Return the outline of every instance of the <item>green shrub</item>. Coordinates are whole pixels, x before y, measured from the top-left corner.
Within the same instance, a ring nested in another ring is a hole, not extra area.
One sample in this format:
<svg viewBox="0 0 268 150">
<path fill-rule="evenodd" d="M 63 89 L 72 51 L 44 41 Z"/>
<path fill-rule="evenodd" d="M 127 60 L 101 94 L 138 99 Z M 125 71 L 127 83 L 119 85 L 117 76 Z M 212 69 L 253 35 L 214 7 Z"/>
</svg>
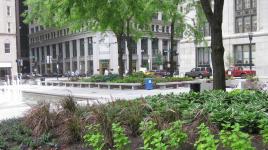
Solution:
<svg viewBox="0 0 268 150">
<path fill-rule="evenodd" d="M 164 142 L 163 135 L 164 137 L 164 132 L 156 129 L 157 124 L 151 121 L 142 121 L 140 125 L 140 129 L 142 132 L 141 136 L 143 139 L 144 145 L 142 149 L 147 150 L 153 150 L 151 149 L 158 150 L 165 150 L 167 149 L 167 145 Z"/>
<path fill-rule="evenodd" d="M 119 123 L 113 123 L 112 126 L 113 137 L 114 143 L 114 148 L 116 148 L 116 150 L 125 150 L 130 149 L 129 144 L 130 142 L 128 138 L 125 134 L 124 132 L 125 132 L 123 128 L 121 127 Z"/>
<path fill-rule="evenodd" d="M 4 137 L 0 134 L 0 149 L 7 149 L 7 144 Z"/>
<path fill-rule="evenodd" d="M 140 125 L 140 130 L 142 130 L 143 131 L 141 136 L 142 136 L 144 143 L 143 149 L 156 149 L 160 150 L 171 149 L 177 149 L 185 142 L 187 138 L 187 134 L 183 132 L 182 127 L 182 123 L 181 121 L 177 121 L 172 123 L 171 122 L 169 128 L 164 129 L 162 130 L 158 130 L 157 128 L 157 124 L 152 121 L 142 121 Z"/>
<path fill-rule="evenodd" d="M 227 148 L 231 148 L 233 150 L 242 150 L 240 149 L 247 150 L 254 150 L 254 149 L 251 144 L 251 140 L 249 135 L 240 131 L 241 127 L 237 122 L 236 124 L 231 126 L 232 125 L 223 125 L 224 127 L 224 129 L 220 131 L 220 139 L 222 144 Z M 228 130 L 231 129 L 231 131 Z"/>
<path fill-rule="evenodd" d="M 260 124 L 259 127 L 261 128 L 261 132 L 260 132 L 262 136 L 263 140 L 264 143 L 267 144 L 268 144 L 268 119 L 267 118 L 263 118 L 265 119 L 260 120 Z"/>
<path fill-rule="evenodd" d="M 100 131 L 100 125 L 89 125 L 91 126 L 87 126 L 87 131 L 83 138 L 84 138 L 84 140 L 87 146 L 91 146 L 94 150 L 101 150 L 103 149 L 105 144 L 104 145 L 105 141 L 104 143 L 104 137 Z"/>
<path fill-rule="evenodd" d="M 208 128 L 208 126 L 207 128 L 203 122 L 198 128 L 199 130 L 199 137 L 197 141 L 195 142 L 195 146 L 197 150 L 217 150 L 218 144 L 218 140 L 216 140 L 214 139 L 214 135 L 211 134 Z"/>
<path fill-rule="evenodd" d="M 182 123 L 181 121 L 177 121 L 170 124 L 172 125 L 167 129 L 165 130 L 164 131 L 165 136 L 165 140 L 170 150 L 171 149 L 176 149 L 180 148 L 181 145 L 185 142 L 187 138 L 187 134 L 183 132 L 182 127 Z"/>
</svg>

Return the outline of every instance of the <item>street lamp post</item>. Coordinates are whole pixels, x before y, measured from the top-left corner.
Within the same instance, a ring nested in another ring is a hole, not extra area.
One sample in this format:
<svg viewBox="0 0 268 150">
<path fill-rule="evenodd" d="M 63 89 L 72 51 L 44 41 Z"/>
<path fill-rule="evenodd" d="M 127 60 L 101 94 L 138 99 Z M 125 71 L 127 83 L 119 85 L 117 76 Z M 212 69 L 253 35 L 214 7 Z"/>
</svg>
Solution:
<svg viewBox="0 0 268 150">
<path fill-rule="evenodd" d="M 254 34 L 250 33 L 248 34 L 250 43 L 249 48 L 249 60 L 250 70 L 252 70 L 252 45 L 253 35 Z"/>
</svg>

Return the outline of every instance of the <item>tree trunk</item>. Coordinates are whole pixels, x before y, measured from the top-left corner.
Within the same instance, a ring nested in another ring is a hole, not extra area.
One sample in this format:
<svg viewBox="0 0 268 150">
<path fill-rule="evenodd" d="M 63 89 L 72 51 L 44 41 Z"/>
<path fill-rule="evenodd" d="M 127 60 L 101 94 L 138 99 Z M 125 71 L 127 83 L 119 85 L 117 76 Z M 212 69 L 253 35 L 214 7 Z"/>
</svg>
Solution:
<svg viewBox="0 0 268 150">
<path fill-rule="evenodd" d="M 170 71 L 169 69 L 170 75 L 170 76 L 174 76 L 173 75 L 175 68 L 174 57 L 174 53 L 177 51 L 174 51 L 174 42 L 175 44 L 174 39 L 174 31 L 175 33 L 174 27 L 175 21 L 172 21 L 171 24 L 171 37 L 170 35 L 171 42 L 170 57 L 169 55 L 170 59 L 169 57 L 170 69 L 169 67 Z"/>
<path fill-rule="evenodd" d="M 213 76 L 213 89 L 216 90 L 226 90 L 225 76 L 224 59 L 224 51 L 222 33 L 222 26 L 223 12 L 224 0 L 214 0 L 214 11 L 212 11 L 212 9 L 210 1 L 206 0 L 200 0 L 202 8 L 211 27 L 211 42 L 212 56 Z"/>
<path fill-rule="evenodd" d="M 226 85 L 225 80 L 225 76 L 224 57 L 224 49 L 222 40 L 222 29 L 221 24 L 215 24 L 214 27 L 211 28 L 211 34 L 212 32 L 211 39 L 212 57 L 213 75 L 213 89 L 216 90 L 224 90 L 225 92 Z"/>
<path fill-rule="evenodd" d="M 122 34 L 118 34 L 120 35 L 116 35 L 118 46 L 118 64 L 119 68 L 118 69 L 119 75 L 122 79 L 124 72 L 124 67 L 123 56 L 123 52 L 122 43 L 124 39 Z"/>
<path fill-rule="evenodd" d="M 133 52 L 131 45 L 132 44 L 131 41 L 130 33 L 129 29 L 129 25 L 130 25 L 128 20 L 127 25 L 127 36 L 126 34 L 127 42 L 128 54 L 129 68 L 128 73 L 130 76 L 133 72 L 132 63 L 132 50 Z"/>
</svg>

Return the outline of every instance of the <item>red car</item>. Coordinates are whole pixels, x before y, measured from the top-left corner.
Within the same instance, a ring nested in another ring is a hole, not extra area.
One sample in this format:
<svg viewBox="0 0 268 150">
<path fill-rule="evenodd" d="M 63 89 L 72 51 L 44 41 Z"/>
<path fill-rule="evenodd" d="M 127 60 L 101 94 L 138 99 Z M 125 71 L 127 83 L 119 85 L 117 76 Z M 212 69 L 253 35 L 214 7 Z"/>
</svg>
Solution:
<svg viewBox="0 0 268 150">
<path fill-rule="evenodd" d="M 247 76 L 254 76 L 256 75 L 256 71 L 254 70 L 245 70 L 243 67 L 239 66 L 232 66 L 234 67 L 230 67 L 226 72 L 226 76 L 239 77 L 245 78 Z"/>
</svg>

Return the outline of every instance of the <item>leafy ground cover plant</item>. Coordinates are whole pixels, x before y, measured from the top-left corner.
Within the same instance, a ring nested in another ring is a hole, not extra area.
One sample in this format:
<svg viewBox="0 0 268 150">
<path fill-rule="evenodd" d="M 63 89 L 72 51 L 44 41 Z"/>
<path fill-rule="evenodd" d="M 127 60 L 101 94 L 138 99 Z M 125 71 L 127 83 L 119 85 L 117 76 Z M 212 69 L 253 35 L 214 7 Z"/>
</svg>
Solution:
<svg viewBox="0 0 268 150">
<path fill-rule="evenodd" d="M 187 138 L 187 134 L 183 132 L 182 127 L 182 122 L 180 121 L 176 121 L 172 123 L 171 123 L 169 128 L 165 130 L 164 131 L 164 135 L 165 133 L 164 137 L 166 138 L 164 138 L 170 150 L 171 149 L 176 149 L 180 148 L 181 145 L 185 142 Z"/>
<path fill-rule="evenodd" d="M 161 150 L 172 149 L 176 149 L 180 148 L 182 144 L 186 141 L 187 137 L 187 134 L 183 132 L 182 127 L 182 122 L 180 121 L 176 121 L 169 124 L 171 125 L 167 128 L 162 130 L 157 129 L 157 124 L 152 121 L 144 121 L 140 123 L 141 127 L 142 128 L 139 129 L 143 131 L 141 136 L 142 136 L 144 144 L 145 145 L 141 148 L 146 150 L 149 149 L 156 149 Z"/>
<path fill-rule="evenodd" d="M 130 142 L 128 138 L 125 134 L 124 128 L 121 127 L 119 123 L 113 123 L 112 126 L 113 138 L 114 142 L 114 146 L 116 149 L 117 150 L 129 150 L 130 148 L 129 146 Z"/>
<path fill-rule="evenodd" d="M 140 125 L 140 130 L 142 130 L 143 131 L 141 135 L 142 139 L 143 137 L 144 147 L 143 145 L 142 149 L 147 150 L 153 150 L 151 149 L 158 150 L 165 150 L 167 149 L 167 145 L 165 144 L 163 140 L 164 132 L 156 129 L 157 124 L 151 121 L 142 121 Z"/>
<path fill-rule="evenodd" d="M 94 150 L 101 150 L 103 149 L 105 144 L 104 140 L 104 136 L 103 135 L 100 131 L 100 125 L 89 125 L 91 126 L 87 126 L 87 131 L 83 138 L 84 138 L 85 143 L 87 146 L 91 146 Z"/>
<path fill-rule="evenodd" d="M 220 138 L 221 142 L 224 146 L 225 147 L 230 148 L 233 150 L 242 150 L 240 149 L 247 150 L 254 150 L 254 149 L 251 144 L 250 136 L 246 133 L 241 132 L 241 126 L 237 123 L 234 125 L 224 125 L 224 129 L 220 131 Z"/>
<path fill-rule="evenodd" d="M 263 140 L 263 141 L 267 146 L 268 142 L 268 119 L 267 118 L 263 118 L 265 119 L 260 120 L 260 124 L 259 127 L 261 128 L 261 132 L 260 132 L 262 136 Z"/>
<path fill-rule="evenodd" d="M 198 127 L 199 131 L 199 137 L 197 141 L 195 142 L 195 146 L 197 150 L 217 150 L 218 144 L 219 141 L 215 139 L 213 133 L 212 135 L 208 127 L 203 123 Z"/>
</svg>

